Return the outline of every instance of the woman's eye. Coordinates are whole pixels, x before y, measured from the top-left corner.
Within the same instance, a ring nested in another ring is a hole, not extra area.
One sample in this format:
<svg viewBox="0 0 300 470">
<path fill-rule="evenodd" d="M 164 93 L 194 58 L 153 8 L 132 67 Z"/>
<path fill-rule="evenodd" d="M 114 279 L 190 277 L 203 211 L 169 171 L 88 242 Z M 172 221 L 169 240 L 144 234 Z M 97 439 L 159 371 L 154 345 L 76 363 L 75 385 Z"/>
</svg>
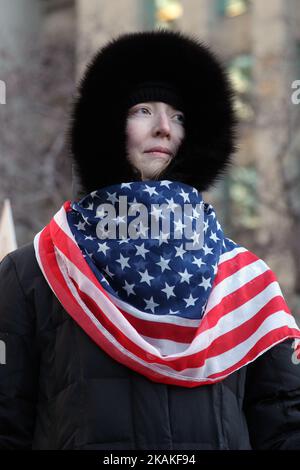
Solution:
<svg viewBox="0 0 300 470">
<path fill-rule="evenodd" d="M 137 112 L 141 112 L 143 114 L 149 114 L 150 112 L 151 111 L 147 108 L 143 107 L 139 108 L 138 108 L 134 111 Z"/>
<path fill-rule="evenodd" d="M 180 123 L 184 124 L 185 121 L 184 116 L 183 114 L 177 114 L 175 115 L 176 121 L 177 119 Z"/>
</svg>

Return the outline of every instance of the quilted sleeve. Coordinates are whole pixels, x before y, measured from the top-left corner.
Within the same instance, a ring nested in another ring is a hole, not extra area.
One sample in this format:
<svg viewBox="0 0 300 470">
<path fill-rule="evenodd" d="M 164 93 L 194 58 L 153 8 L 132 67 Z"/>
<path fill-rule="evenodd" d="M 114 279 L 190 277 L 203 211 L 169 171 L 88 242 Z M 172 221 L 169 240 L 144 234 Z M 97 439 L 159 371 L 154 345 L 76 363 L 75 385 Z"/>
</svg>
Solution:
<svg viewBox="0 0 300 470">
<path fill-rule="evenodd" d="M 263 449 L 300 450 L 300 362 L 293 346 L 297 340 L 288 339 L 270 349 L 247 367 L 247 373 L 244 406 L 251 441 L 253 449 Z"/>
</svg>

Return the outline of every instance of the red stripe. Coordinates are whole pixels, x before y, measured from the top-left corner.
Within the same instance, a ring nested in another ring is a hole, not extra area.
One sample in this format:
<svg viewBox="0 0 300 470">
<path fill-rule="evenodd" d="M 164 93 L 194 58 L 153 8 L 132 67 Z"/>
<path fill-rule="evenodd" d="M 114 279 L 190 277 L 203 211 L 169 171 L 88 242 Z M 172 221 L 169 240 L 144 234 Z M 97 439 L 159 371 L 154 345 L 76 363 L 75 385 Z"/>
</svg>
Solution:
<svg viewBox="0 0 300 470">
<path fill-rule="evenodd" d="M 239 253 L 232 258 L 222 262 L 218 266 L 218 270 L 215 278 L 214 287 L 222 281 L 228 277 L 232 275 L 238 271 L 242 268 L 256 261 L 259 261 L 259 259 L 256 255 L 249 251 Z"/>
<path fill-rule="evenodd" d="M 174 341 L 180 343 L 191 343 L 196 334 L 198 327 L 183 326 L 170 323 L 162 322 L 149 321 L 140 319 L 135 317 L 122 309 L 120 311 L 129 322 L 141 335 L 157 339 L 164 339 Z"/>
</svg>

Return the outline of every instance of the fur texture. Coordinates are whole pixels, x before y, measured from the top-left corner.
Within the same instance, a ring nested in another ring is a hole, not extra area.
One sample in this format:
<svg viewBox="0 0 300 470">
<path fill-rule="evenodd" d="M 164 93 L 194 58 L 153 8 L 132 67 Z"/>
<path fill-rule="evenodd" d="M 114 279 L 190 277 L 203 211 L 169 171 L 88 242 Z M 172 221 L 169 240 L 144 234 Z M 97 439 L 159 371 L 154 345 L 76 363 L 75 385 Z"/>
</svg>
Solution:
<svg viewBox="0 0 300 470">
<path fill-rule="evenodd" d="M 126 160 L 126 144 L 125 127 L 127 111 L 126 100 L 139 83 L 147 81 L 162 81 L 171 82 L 180 90 L 184 104 L 186 136 L 176 156 L 166 170 L 159 175 L 159 179 L 177 180 L 195 187 L 201 192 L 208 189 L 223 174 L 230 164 L 235 147 L 234 143 L 236 120 L 233 108 L 233 92 L 224 67 L 207 46 L 197 40 L 182 33 L 163 30 L 131 33 L 122 35 L 111 41 L 96 54 L 79 83 L 78 93 L 73 106 L 69 131 L 69 141 L 76 172 L 85 193 L 116 183 L 138 180 L 139 176 Z"/>
</svg>

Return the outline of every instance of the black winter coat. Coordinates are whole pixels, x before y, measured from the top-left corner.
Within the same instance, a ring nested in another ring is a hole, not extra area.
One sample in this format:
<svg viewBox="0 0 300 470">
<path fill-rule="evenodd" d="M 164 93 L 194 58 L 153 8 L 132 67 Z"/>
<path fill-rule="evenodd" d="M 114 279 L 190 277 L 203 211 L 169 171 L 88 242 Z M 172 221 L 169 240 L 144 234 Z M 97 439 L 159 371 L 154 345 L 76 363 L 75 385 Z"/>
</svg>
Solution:
<svg viewBox="0 0 300 470">
<path fill-rule="evenodd" d="M 114 361 L 93 342 L 62 307 L 47 284 L 35 259 L 33 245 L 29 244 L 6 256 L 0 266 L 0 339 L 5 346 L 5 364 L 0 364 L 0 449 L 129 449 L 296 449 L 300 449 L 300 366 L 292 363 L 292 340 L 286 341 L 272 348 L 249 365 L 242 368 L 217 384 L 190 388 L 155 383 Z"/>
</svg>

